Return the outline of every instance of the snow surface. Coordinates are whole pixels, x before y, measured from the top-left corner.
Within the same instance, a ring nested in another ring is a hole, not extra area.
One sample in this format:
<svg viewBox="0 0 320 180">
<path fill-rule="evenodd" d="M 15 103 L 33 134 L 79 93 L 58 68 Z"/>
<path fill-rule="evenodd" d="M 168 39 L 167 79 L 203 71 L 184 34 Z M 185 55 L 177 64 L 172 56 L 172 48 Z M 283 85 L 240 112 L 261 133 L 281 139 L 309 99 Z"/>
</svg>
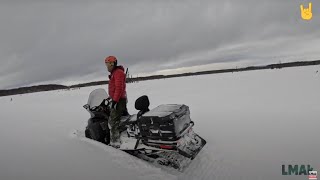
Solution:
<svg viewBox="0 0 320 180">
<path fill-rule="evenodd" d="M 92 90 L 106 86 L 99 86 L 83 88 L 70 91 L 56 91 L 10 96 L 0 98 L 0 180 L 80 180 L 84 179 L 143 180 L 174 179 L 178 180 L 225 179 L 249 180 L 266 179 L 307 179 L 307 176 L 281 176 L 281 165 L 298 164 L 309 164 L 320 172 L 320 142 L 319 138 L 320 114 L 320 79 L 319 66 L 258 71 L 207 75 L 157 80 L 128 84 L 127 88 L 129 100 L 128 107 L 130 113 L 137 113 L 134 109 L 134 100 L 144 94 L 149 95 L 151 109 L 161 104 L 186 104 L 190 107 L 191 117 L 195 124 L 194 131 L 207 140 L 207 144 L 186 170 L 182 173 L 158 166 L 153 165 L 107 146 L 75 135 L 83 130 L 90 115 L 82 106 L 87 103 L 89 94 Z"/>
</svg>

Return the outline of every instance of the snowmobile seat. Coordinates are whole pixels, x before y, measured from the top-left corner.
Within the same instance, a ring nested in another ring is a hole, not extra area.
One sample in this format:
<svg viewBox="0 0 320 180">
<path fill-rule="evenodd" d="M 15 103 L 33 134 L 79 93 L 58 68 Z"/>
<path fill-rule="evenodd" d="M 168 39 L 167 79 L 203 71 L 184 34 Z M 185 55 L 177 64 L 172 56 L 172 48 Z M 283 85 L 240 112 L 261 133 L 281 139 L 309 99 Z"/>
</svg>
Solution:
<svg viewBox="0 0 320 180">
<path fill-rule="evenodd" d="M 144 95 L 140 97 L 135 101 L 135 106 L 136 110 L 138 110 L 139 111 L 137 115 L 137 119 L 138 119 L 145 113 L 149 111 L 149 107 L 150 103 L 148 97 L 149 96 Z"/>
</svg>

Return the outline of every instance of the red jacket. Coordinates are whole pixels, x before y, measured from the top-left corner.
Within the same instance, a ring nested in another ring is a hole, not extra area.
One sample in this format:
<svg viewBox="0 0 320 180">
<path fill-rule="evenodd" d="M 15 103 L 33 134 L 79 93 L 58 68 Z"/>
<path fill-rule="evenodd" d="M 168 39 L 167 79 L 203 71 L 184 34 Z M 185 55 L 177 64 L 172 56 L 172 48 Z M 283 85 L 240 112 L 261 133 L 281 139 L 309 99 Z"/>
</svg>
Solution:
<svg viewBox="0 0 320 180">
<path fill-rule="evenodd" d="M 124 68 L 121 66 L 117 66 L 111 73 L 109 76 L 109 82 L 108 87 L 109 95 L 115 102 L 119 102 L 119 99 L 122 98 L 126 98 L 126 76 L 124 72 Z"/>
</svg>

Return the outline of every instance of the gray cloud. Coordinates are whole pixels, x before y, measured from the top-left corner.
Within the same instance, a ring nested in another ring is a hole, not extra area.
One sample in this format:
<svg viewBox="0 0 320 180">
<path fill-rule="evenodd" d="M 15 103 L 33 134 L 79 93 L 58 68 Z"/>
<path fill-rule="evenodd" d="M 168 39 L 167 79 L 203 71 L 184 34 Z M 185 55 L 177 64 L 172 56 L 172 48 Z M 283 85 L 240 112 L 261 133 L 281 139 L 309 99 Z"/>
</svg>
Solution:
<svg viewBox="0 0 320 180">
<path fill-rule="evenodd" d="M 79 81 L 100 79 L 106 77 L 107 73 L 103 61 L 104 57 L 108 55 L 116 55 L 121 63 L 130 69 L 131 74 L 135 74 L 222 62 L 233 62 L 250 60 L 254 64 L 283 61 L 319 59 L 320 51 L 319 15 L 320 11 L 318 2 L 313 1 L 313 19 L 309 22 L 301 20 L 299 6 L 301 2 L 307 5 L 308 1 L 279 1 L 275 0 L 265 1 L 255 1 L 249 0 L 235 1 L 140 1 L 127 1 L 94 1 L 90 2 L 82 1 L 55 2 L 45 1 L 0 1 L 0 59 L 0 89 L 22 86 L 37 83 L 50 82 Z"/>
</svg>

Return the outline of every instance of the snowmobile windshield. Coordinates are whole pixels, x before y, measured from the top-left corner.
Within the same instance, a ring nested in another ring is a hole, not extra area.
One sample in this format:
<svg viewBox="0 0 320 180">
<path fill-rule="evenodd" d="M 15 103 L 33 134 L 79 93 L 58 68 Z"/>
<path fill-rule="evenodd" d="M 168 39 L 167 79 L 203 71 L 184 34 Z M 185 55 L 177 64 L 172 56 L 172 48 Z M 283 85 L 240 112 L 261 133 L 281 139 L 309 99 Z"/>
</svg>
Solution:
<svg viewBox="0 0 320 180">
<path fill-rule="evenodd" d="M 108 94 L 107 93 L 104 89 L 100 88 L 98 89 L 97 89 L 91 92 L 89 96 L 88 103 L 87 103 L 92 109 L 92 107 L 96 107 L 100 105 L 103 101 L 103 100 L 108 98 Z"/>
</svg>

